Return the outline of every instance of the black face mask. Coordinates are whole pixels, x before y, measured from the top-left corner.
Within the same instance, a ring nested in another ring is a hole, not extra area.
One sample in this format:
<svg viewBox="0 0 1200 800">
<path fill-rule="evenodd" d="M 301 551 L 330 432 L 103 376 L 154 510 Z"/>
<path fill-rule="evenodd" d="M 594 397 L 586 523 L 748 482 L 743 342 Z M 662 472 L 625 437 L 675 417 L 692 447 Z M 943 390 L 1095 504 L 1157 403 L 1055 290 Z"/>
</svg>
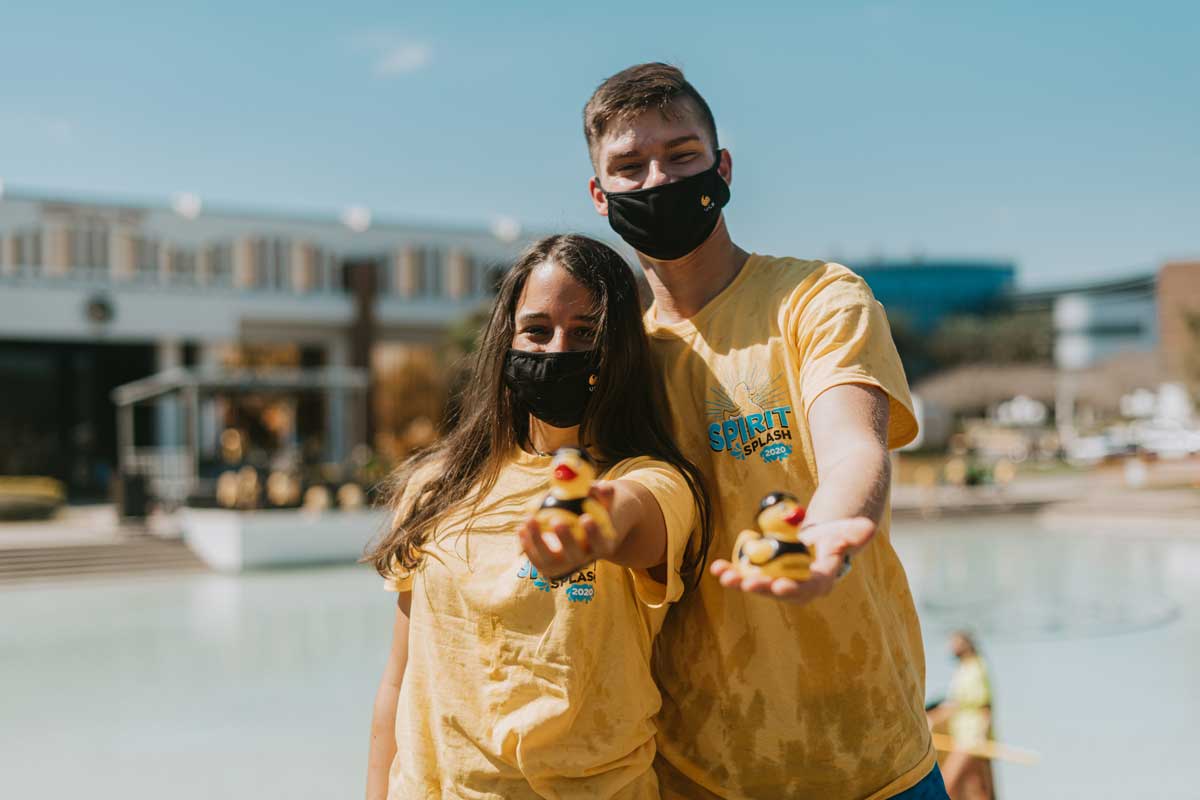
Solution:
<svg viewBox="0 0 1200 800">
<path fill-rule="evenodd" d="M 504 380 L 519 401 L 526 406 L 532 415 L 554 427 L 565 428 L 580 424 L 597 379 L 596 351 L 582 351 L 546 353 L 509 349 L 504 366 Z"/>
<path fill-rule="evenodd" d="M 730 200 L 729 186 L 718 173 L 719 155 L 711 167 L 703 172 L 668 184 L 627 192 L 605 193 L 608 203 L 608 221 L 613 230 L 638 251 L 658 260 L 671 260 L 683 257 L 701 245 L 716 227 L 721 210 Z"/>
</svg>

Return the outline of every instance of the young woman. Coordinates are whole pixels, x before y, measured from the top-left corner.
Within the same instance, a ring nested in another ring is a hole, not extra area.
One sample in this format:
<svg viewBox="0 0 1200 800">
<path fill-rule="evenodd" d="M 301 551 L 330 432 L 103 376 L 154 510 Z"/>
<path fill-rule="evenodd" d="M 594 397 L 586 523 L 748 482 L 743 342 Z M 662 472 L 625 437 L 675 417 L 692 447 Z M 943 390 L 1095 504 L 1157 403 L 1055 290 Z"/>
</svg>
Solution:
<svg viewBox="0 0 1200 800">
<path fill-rule="evenodd" d="M 709 509 L 698 472 L 673 445 L 643 330 L 635 280 L 627 264 L 609 247 L 585 237 L 561 234 L 536 242 L 505 277 L 477 353 L 458 422 L 434 448 L 401 466 L 393 484 L 397 512 L 391 529 L 368 555 L 399 597 L 391 654 L 376 698 L 368 772 L 368 799 L 446 797 L 657 798 L 653 717 L 661 702 L 650 672 L 651 647 L 667 608 L 702 571 L 710 536 Z M 542 531 L 532 516 L 551 485 L 551 454 L 560 447 L 581 447 L 599 464 L 600 478 L 590 496 L 607 509 L 615 536 L 605 536 L 590 514 L 580 518 L 587 537 L 578 542 L 565 525 Z"/>
</svg>

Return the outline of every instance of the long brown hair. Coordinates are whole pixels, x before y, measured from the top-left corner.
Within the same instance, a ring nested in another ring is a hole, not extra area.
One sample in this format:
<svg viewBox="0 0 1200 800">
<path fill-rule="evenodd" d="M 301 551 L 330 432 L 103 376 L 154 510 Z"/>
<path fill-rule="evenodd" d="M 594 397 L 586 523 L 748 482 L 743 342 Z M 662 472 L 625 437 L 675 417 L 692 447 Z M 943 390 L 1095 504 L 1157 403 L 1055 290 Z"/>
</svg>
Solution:
<svg viewBox="0 0 1200 800">
<path fill-rule="evenodd" d="M 398 567 L 408 572 L 419 567 L 423 549 L 444 513 L 464 503 L 477 503 L 493 488 L 503 466 L 517 448 L 529 445 L 529 411 L 503 381 L 503 365 L 514 338 L 515 312 L 531 270 L 549 260 L 564 269 L 592 294 L 596 319 L 595 344 L 599 356 L 598 381 L 588 403 L 580 429 L 580 439 L 606 465 L 643 454 L 671 464 L 682 474 L 696 502 L 699 536 L 687 550 L 679 573 L 687 586 L 700 579 L 712 536 L 710 505 L 700 471 L 683 456 L 671 438 L 661 381 L 653 365 L 643 325 L 636 281 L 630 268 L 612 248 L 588 237 L 566 234 L 546 237 L 529 246 L 504 278 L 478 347 L 462 397 L 461 414 L 455 426 L 437 444 L 400 465 L 389 480 L 387 496 L 396 513 L 390 528 L 364 556 L 385 577 Z"/>
</svg>

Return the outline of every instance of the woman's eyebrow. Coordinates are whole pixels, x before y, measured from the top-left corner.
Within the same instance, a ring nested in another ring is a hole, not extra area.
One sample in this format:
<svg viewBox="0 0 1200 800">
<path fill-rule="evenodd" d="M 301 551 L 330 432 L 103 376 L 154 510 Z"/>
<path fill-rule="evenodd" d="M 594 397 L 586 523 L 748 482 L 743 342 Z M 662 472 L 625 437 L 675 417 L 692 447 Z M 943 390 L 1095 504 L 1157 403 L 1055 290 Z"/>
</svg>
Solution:
<svg viewBox="0 0 1200 800">
<path fill-rule="evenodd" d="M 549 315 L 544 312 L 524 312 L 518 315 L 517 319 L 524 322 L 545 320 L 549 319 Z"/>
</svg>

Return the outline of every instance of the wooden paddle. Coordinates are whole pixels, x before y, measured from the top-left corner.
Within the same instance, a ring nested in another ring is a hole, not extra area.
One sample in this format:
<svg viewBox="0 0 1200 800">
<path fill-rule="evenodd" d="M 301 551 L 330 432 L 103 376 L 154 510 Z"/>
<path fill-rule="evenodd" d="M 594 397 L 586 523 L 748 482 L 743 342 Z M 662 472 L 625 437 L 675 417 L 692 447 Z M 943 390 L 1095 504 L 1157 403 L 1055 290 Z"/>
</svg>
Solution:
<svg viewBox="0 0 1200 800">
<path fill-rule="evenodd" d="M 935 748 L 940 751 L 947 752 L 958 751 L 988 759 L 1004 761 L 1017 764 L 1028 765 L 1037 764 L 1041 756 L 1036 752 L 999 743 L 991 740 L 971 745 L 960 745 L 949 735 L 933 732 L 932 737 Z"/>
</svg>

